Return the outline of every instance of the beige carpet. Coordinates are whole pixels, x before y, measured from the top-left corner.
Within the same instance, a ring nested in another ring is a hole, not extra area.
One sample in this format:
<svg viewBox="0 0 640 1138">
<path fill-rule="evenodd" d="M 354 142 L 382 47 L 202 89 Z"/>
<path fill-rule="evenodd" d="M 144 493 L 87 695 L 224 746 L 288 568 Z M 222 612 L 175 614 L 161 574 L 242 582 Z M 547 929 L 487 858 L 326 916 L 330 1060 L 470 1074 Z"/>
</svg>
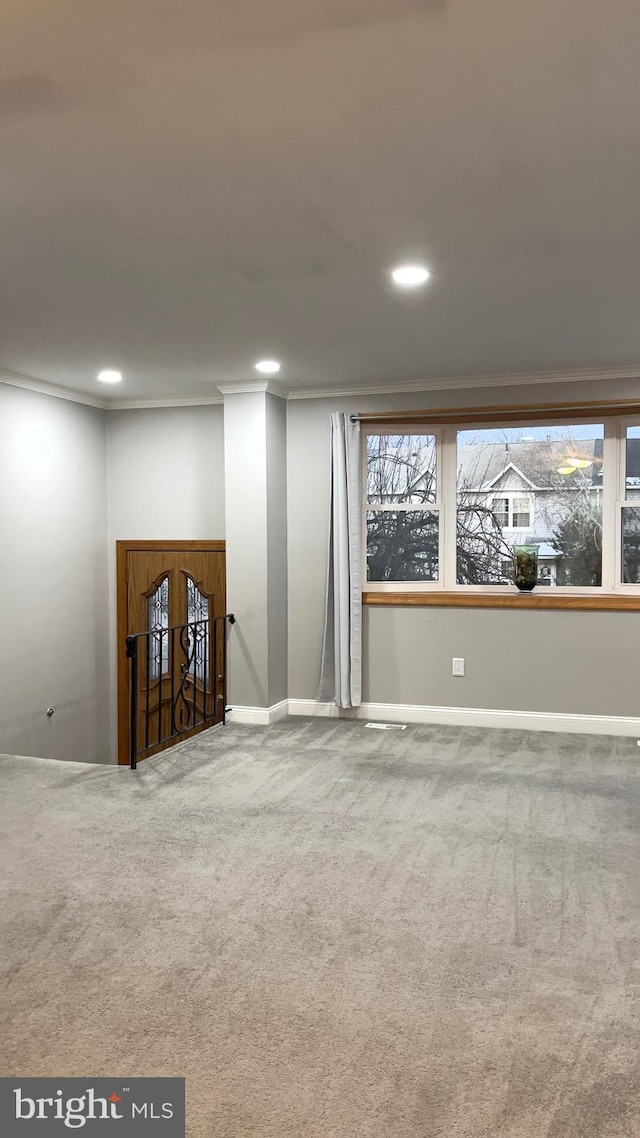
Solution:
<svg viewBox="0 0 640 1138">
<path fill-rule="evenodd" d="M 640 752 L 634 740 L 416 727 L 391 735 L 357 724 L 293 719 L 268 729 L 229 727 L 144 764 L 138 772 L 11 757 L 0 762 L 3 893 L 1 912 L 2 1072 L 17 1075 L 186 1075 L 188 1131 L 191 1138 L 494 1138 L 631 1138 L 640 1134 Z"/>
</svg>

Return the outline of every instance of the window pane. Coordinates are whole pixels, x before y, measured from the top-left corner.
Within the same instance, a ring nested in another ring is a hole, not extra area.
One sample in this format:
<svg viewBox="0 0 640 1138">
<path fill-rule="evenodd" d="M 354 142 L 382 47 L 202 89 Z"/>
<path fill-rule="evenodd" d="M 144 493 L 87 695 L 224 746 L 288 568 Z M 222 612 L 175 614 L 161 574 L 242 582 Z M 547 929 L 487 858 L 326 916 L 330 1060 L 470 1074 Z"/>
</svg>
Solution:
<svg viewBox="0 0 640 1138">
<path fill-rule="evenodd" d="M 508 584 L 513 582 L 513 572 L 511 564 L 511 548 L 503 536 L 501 524 L 491 505 L 474 496 L 465 499 L 459 495 L 457 514 L 457 580 L 459 584 Z"/>
<path fill-rule="evenodd" d="M 557 560 L 557 577 L 555 582 L 559 585 L 589 587 L 602 585 L 602 505 L 601 496 L 589 496 L 583 493 L 567 506 L 567 511 L 556 532 L 555 544 L 560 555 Z"/>
<path fill-rule="evenodd" d="M 640 507 L 622 507 L 622 582 L 634 584 L 640 583 Z"/>
<path fill-rule="evenodd" d="M 149 658 L 148 662 L 149 678 L 156 681 L 161 674 L 165 674 L 168 669 L 168 634 L 165 630 L 169 628 L 169 579 L 165 576 L 154 592 L 148 598 L 148 628 L 154 633 L 148 639 L 148 646 Z"/>
<path fill-rule="evenodd" d="M 192 578 L 187 575 L 186 579 L 187 601 L 187 621 L 190 626 L 188 630 L 189 660 L 188 669 L 199 679 L 204 679 L 208 669 L 209 647 L 209 603 L 207 595 L 201 592 Z"/>
<path fill-rule="evenodd" d="M 434 503 L 436 499 L 436 439 L 432 435 L 389 434 L 383 435 L 368 435 L 367 440 L 367 493 L 369 503 Z"/>
<path fill-rule="evenodd" d="M 517 528 L 528 527 L 530 523 L 530 503 L 531 501 L 529 496 L 514 496 L 513 501 L 513 510 L 512 527 Z"/>
<path fill-rule="evenodd" d="M 511 557 L 515 545 L 535 545 L 538 551 L 539 583 L 547 585 L 599 586 L 601 582 L 602 465 L 604 430 L 602 423 L 567 426 L 540 426 L 458 431 L 457 442 L 457 579 L 459 584 L 512 584 Z"/>
<path fill-rule="evenodd" d="M 509 498 L 494 498 L 492 504 L 492 511 L 497 525 L 501 527 L 507 527 L 509 524 Z"/>
<path fill-rule="evenodd" d="M 640 498 L 640 425 L 627 428 L 626 436 L 626 464 L 625 499 L 630 500 Z"/>
<path fill-rule="evenodd" d="M 367 518 L 367 580 L 372 581 L 436 581 L 438 577 L 439 543 L 439 517 L 437 511 L 404 510 L 400 511 L 369 511 Z"/>
</svg>

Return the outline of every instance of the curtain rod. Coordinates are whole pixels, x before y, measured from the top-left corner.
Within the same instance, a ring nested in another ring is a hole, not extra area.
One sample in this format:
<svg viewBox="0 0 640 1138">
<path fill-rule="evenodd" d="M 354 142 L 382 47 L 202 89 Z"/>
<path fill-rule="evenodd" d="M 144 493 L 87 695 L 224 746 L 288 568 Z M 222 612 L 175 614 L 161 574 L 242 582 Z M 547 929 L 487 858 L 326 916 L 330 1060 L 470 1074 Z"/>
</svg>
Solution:
<svg viewBox="0 0 640 1138">
<path fill-rule="evenodd" d="M 604 400 L 606 401 L 572 402 L 521 405 L 493 405 L 451 408 L 427 408 L 418 410 L 375 412 L 349 415 L 352 423 L 383 423 L 416 422 L 434 423 L 447 421 L 464 423 L 475 420 L 491 419 L 504 421 L 515 418 L 542 418 L 554 415 L 565 417 L 573 415 L 586 415 L 592 418 L 602 415 L 607 417 L 640 414 L 640 400 Z"/>
</svg>

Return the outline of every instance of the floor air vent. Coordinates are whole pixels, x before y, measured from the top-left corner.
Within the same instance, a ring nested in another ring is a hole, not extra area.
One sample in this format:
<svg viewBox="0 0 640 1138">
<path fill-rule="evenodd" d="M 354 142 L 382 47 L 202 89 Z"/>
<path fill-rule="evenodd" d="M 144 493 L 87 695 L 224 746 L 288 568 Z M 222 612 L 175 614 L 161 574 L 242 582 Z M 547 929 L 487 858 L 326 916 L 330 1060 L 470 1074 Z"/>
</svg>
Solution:
<svg viewBox="0 0 640 1138">
<path fill-rule="evenodd" d="M 405 730 L 407 725 L 403 724 L 375 722 L 368 722 L 366 725 L 367 728 L 379 730 Z"/>
</svg>

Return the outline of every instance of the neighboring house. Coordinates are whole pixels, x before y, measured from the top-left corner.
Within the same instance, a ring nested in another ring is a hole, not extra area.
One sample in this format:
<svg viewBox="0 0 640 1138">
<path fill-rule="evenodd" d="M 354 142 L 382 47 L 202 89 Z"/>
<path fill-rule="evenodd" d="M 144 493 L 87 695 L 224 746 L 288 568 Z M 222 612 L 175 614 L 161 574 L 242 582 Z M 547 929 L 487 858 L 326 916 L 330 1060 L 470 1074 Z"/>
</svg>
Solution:
<svg viewBox="0 0 640 1138">
<path fill-rule="evenodd" d="M 564 524 L 578 513 L 597 526 L 602 512 L 602 475 L 603 439 L 567 441 L 549 439 L 511 443 L 489 442 L 461 445 L 458 449 L 458 504 L 467 502 L 470 508 L 486 509 L 502 533 L 506 553 L 517 545 L 531 545 L 537 547 L 539 570 L 538 585 L 556 585 L 565 552 L 557 537 Z M 504 581 L 512 580 L 512 567 L 507 555 L 502 568 Z M 595 583 L 584 580 L 581 584 Z"/>
</svg>

